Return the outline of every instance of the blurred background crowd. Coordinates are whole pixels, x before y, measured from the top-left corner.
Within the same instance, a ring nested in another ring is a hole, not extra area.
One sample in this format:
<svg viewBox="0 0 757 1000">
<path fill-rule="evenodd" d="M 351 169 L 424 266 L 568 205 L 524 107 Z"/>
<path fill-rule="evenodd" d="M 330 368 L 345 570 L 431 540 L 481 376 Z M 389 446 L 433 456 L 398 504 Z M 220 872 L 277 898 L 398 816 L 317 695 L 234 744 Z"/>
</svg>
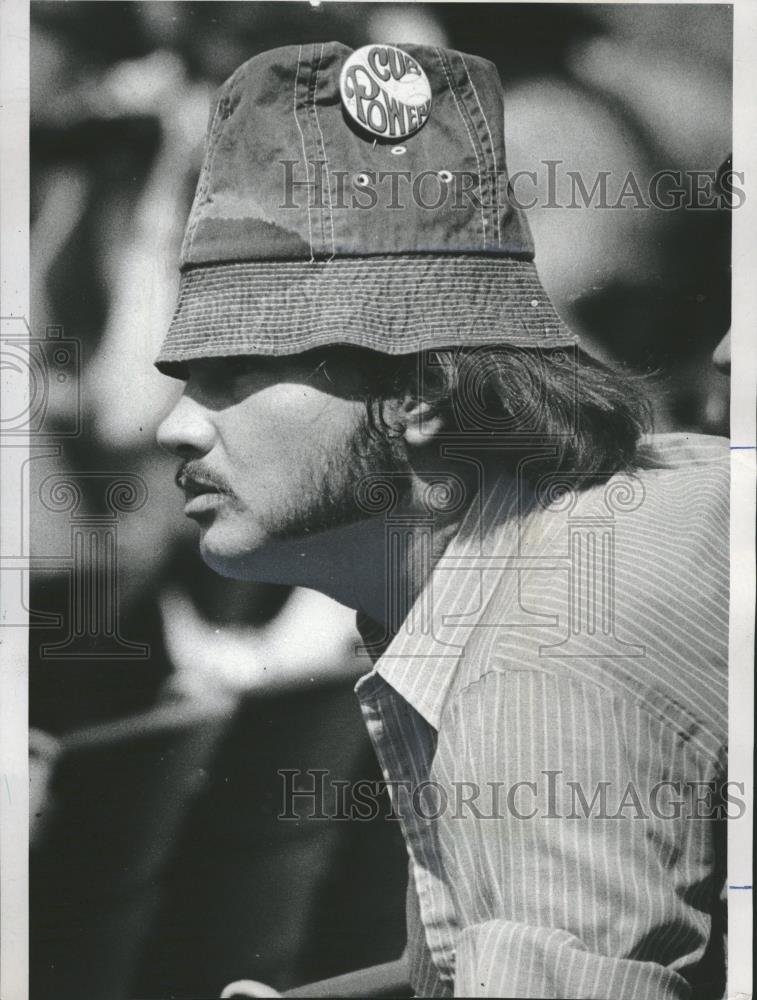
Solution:
<svg viewBox="0 0 757 1000">
<path fill-rule="evenodd" d="M 499 68 L 507 94 L 507 158 L 510 171 L 531 170 L 552 159 L 590 179 L 602 170 L 647 181 L 657 170 L 718 170 L 731 147 L 731 16 L 728 6 L 178 2 L 33 2 L 31 118 L 32 328 L 46 380 L 30 465 L 34 570 L 31 581 L 32 867 L 32 991 L 36 1000 L 214 996 L 231 979 L 249 976 L 282 988 L 397 957 L 404 945 L 405 852 L 395 822 L 280 821 L 283 768 L 328 770 L 332 781 L 379 778 L 351 687 L 370 664 L 355 654 L 354 614 L 313 592 L 223 580 L 202 566 L 173 481 L 174 462 L 155 448 L 154 429 L 181 388 L 150 368 L 175 302 L 179 244 L 200 164 L 204 131 L 213 91 L 244 59 L 279 44 L 336 39 L 355 47 L 374 41 L 414 41 L 449 46 L 490 58 Z M 728 434 L 728 379 L 712 366 L 711 353 L 730 325 L 730 219 L 726 210 L 548 209 L 544 192 L 530 215 L 540 273 L 558 308 L 593 354 L 654 374 L 651 383 L 657 428 Z"/>
</svg>

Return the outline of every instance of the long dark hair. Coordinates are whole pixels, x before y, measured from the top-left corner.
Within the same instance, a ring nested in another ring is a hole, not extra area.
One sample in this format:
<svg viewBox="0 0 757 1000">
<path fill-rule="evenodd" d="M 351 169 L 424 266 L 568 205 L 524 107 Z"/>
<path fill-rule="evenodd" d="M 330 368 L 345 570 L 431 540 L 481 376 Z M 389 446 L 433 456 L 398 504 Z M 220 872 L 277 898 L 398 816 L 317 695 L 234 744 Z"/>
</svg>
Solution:
<svg viewBox="0 0 757 1000">
<path fill-rule="evenodd" d="M 392 428 L 384 418 L 384 402 L 403 393 L 418 395 L 445 417 L 445 425 L 457 440 L 490 438 L 502 447 L 494 450 L 498 461 L 512 464 L 532 445 L 538 457 L 528 463 L 529 478 L 550 472 L 594 477 L 632 469 L 636 465 L 639 441 L 650 426 L 650 410 L 643 376 L 614 370 L 577 348 L 527 349 L 508 346 L 491 346 L 428 351 L 421 354 L 391 357 L 361 350 L 360 368 L 366 373 L 369 425 L 375 434 L 392 434 Z"/>
</svg>

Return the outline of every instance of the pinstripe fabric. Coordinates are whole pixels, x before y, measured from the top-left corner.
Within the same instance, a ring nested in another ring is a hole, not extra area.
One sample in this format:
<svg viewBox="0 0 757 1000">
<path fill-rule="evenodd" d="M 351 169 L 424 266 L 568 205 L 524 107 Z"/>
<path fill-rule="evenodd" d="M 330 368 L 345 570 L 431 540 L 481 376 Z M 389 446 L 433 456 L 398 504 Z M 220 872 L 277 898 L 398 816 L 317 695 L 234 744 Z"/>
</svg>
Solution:
<svg viewBox="0 0 757 1000">
<path fill-rule="evenodd" d="M 723 822 L 692 817 L 699 782 L 720 784 L 726 777 L 728 592 L 728 447 L 719 439 L 664 434 L 650 441 L 639 472 L 592 485 L 573 497 L 547 490 L 543 498 L 502 482 L 489 489 L 436 566 L 426 587 L 427 628 L 415 621 L 394 638 L 371 672 L 356 685 L 364 717 L 402 824 L 409 853 L 408 938 L 412 984 L 419 996 L 698 998 L 721 996 L 724 868 Z"/>
</svg>

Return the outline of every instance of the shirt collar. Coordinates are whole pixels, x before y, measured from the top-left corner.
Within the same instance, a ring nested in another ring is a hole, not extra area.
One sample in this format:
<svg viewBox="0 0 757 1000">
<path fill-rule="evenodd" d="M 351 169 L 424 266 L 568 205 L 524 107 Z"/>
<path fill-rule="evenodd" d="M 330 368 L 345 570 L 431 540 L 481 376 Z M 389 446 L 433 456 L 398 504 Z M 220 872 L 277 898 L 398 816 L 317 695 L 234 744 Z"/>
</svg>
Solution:
<svg viewBox="0 0 757 1000">
<path fill-rule="evenodd" d="M 377 655 L 372 675 L 379 675 L 437 731 L 447 697 L 464 651 L 465 641 L 482 618 L 486 605 L 481 598 L 480 582 L 487 555 L 494 555 L 496 530 L 516 512 L 516 491 L 510 480 L 500 475 L 486 491 L 479 494 L 466 513 L 460 527 L 437 562 L 398 633 L 382 647 L 382 630 L 371 620 L 358 615 L 358 629 L 365 643 L 372 646 Z"/>
</svg>

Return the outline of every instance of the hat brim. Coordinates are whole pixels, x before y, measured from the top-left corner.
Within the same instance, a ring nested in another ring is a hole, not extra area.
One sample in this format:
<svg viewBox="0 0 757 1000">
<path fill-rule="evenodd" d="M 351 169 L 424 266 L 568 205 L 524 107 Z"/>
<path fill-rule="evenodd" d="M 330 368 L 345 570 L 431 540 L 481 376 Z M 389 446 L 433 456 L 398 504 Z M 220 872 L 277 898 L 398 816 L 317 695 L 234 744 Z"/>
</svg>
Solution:
<svg viewBox="0 0 757 1000">
<path fill-rule="evenodd" d="M 545 292 L 532 261 L 497 256 L 410 254 L 312 261 L 235 262 L 194 267 L 182 273 L 177 307 L 155 366 L 167 375 L 186 379 L 186 362 L 207 358 L 240 355 L 290 356 L 321 346 L 347 344 L 395 355 L 435 348 L 495 344 L 548 348 L 574 344 L 578 339 L 561 320 Z"/>
</svg>

